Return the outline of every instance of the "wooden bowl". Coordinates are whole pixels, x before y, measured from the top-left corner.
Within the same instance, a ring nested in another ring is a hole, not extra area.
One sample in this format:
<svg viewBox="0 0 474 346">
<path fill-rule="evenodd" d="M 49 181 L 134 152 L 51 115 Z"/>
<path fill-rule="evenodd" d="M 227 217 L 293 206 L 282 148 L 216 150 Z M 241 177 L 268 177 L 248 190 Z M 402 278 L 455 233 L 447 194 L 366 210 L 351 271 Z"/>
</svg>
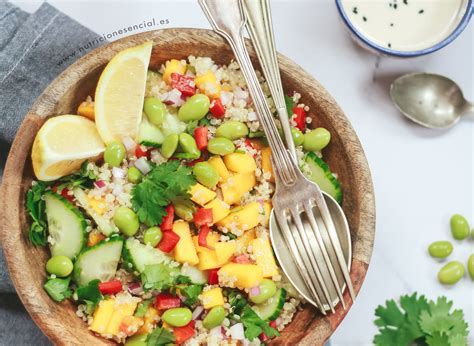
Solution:
<svg viewBox="0 0 474 346">
<path fill-rule="evenodd" d="M 148 40 L 155 41 L 150 66 L 157 69 L 164 61 L 173 58 L 184 59 L 189 55 L 210 57 L 219 64 L 228 64 L 233 58 L 233 53 L 224 40 L 212 31 L 193 29 L 165 29 L 130 36 L 96 49 L 72 65 L 56 78 L 37 100 L 24 120 L 12 145 L 4 173 L 0 204 L 1 216 L 1 239 L 11 278 L 22 301 L 32 318 L 54 344 L 66 344 L 105 345 L 111 343 L 96 336 L 88 330 L 85 323 L 75 315 L 76 309 L 72 302 L 54 303 L 42 288 L 45 278 L 44 265 L 50 254 L 46 248 L 32 246 L 28 239 L 28 219 L 25 210 L 25 194 L 34 178 L 30 157 L 32 144 L 36 133 L 48 117 L 63 114 L 74 114 L 80 102 L 94 93 L 95 86 L 104 67 L 117 52 Z M 302 102 L 310 107 L 310 114 L 313 118 L 312 126 L 323 126 L 332 133 L 331 145 L 325 150 L 324 156 L 332 170 L 337 173 L 342 185 L 344 195 L 343 208 L 347 216 L 352 236 L 353 255 L 351 272 L 354 288 L 358 292 L 365 277 L 372 251 L 375 228 L 375 209 L 373 189 L 369 169 L 360 143 L 350 123 L 334 100 L 316 80 L 289 59 L 280 54 L 279 59 L 284 88 L 287 92 L 295 90 L 302 94 Z M 324 317 L 309 305 L 297 313 L 293 321 L 273 343 L 279 345 L 321 345 L 332 334 L 347 313 L 339 304 L 335 314 Z M 249 47 L 252 56 L 256 64 L 255 52 Z M 345 300 L 350 307 L 351 303 L 346 292 Z"/>
</svg>

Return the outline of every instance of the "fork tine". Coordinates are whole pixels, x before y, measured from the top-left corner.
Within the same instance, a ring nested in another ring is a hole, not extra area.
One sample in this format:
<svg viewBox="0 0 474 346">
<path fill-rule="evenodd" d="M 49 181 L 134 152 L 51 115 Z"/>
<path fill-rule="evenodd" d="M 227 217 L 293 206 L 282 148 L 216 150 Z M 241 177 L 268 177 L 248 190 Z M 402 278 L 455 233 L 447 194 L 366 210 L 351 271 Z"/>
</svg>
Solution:
<svg viewBox="0 0 474 346">
<path fill-rule="evenodd" d="M 317 255 L 315 252 L 317 247 L 318 247 L 316 242 L 310 243 L 307 232 L 306 232 L 301 219 L 300 214 L 297 209 L 297 206 L 290 209 L 292 216 L 294 222 L 298 231 L 297 233 L 302 242 L 304 246 L 303 248 L 306 254 L 306 256 L 310 261 L 314 271 L 316 274 L 317 279 L 326 299 L 328 305 L 331 311 L 335 313 L 331 298 L 328 291 L 327 286 L 323 278 L 318 265 L 316 262 Z"/>
<path fill-rule="evenodd" d="M 305 283 L 310 290 L 317 305 L 321 312 L 326 316 L 326 312 L 323 305 L 320 300 L 316 290 L 312 283 L 307 270 L 309 267 L 304 264 L 298 248 L 301 248 L 301 244 L 297 245 L 288 225 L 288 221 L 287 216 L 283 214 L 283 212 L 274 210 L 280 228 L 283 232 L 283 236 L 293 258 L 299 269 Z"/>
<path fill-rule="evenodd" d="M 309 232 L 310 236 L 314 238 L 318 245 L 321 250 L 324 260 L 330 274 L 331 279 L 336 289 L 337 294 L 344 309 L 347 309 L 343 298 L 342 291 L 339 284 L 334 268 L 330 259 L 325 245 L 321 236 L 320 230 L 315 219 L 313 211 L 313 207 L 309 206 L 308 204 L 304 204 L 305 211 L 313 232 Z M 332 301 L 331 304 L 332 307 Z"/>
<path fill-rule="evenodd" d="M 342 273 L 351 297 L 352 301 L 355 301 L 355 294 L 354 290 L 347 266 L 337 234 L 335 228 L 333 221 L 328 208 L 324 200 L 322 193 L 319 193 L 317 197 L 315 198 L 317 206 L 321 214 L 325 227 L 330 239 L 330 241 L 334 250 Z"/>
</svg>

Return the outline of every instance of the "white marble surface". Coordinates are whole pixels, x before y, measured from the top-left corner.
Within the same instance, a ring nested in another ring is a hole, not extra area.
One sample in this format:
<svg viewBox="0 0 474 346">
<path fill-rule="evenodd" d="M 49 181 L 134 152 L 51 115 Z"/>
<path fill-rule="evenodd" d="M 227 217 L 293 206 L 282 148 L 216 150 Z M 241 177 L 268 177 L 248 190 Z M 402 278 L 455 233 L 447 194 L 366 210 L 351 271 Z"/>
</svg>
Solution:
<svg viewBox="0 0 474 346">
<path fill-rule="evenodd" d="M 409 60 L 399 60 L 385 57 L 380 59 L 353 44 L 340 21 L 333 0 L 296 1 L 272 1 L 278 49 L 304 68 L 321 82 L 334 97 L 349 117 L 363 145 L 371 168 L 376 195 L 377 213 L 377 228 L 375 246 L 369 271 L 357 301 L 331 339 L 333 345 L 370 345 L 376 329 L 373 324 L 375 307 L 387 300 L 416 290 L 433 299 L 439 295 L 445 295 L 454 301 L 456 307 L 463 308 L 472 331 L 473 324 L 473 283 L 466 277 L 454 287 L 443 287 L 436 281 L 436 273 L 441 264 L 427 256 L 426 248 L 430 242 L 440 239 L 451 239 L 449 231 L 449 216 L 457 211 L 474 223 L 473 180 L 474 116 L 468 116 L 455 128 L 446 132 L 431 131 L 417 126 L 405 120 L 393 107 L 388 97 L 388 84 L 394 77 L 407 72 L 426 71 L 444 74 L 459 83 L 468 98 L 474 100 L 473 61 L 474 29 L 472 23 L 455 42 L 438 52 L 428 56 Z M 195 1 L 153 1 L 128 3 L 113 1 L 49 1 L 56 7 L 98 33 L 106 33 L 152 18 L 169 20 L 167 27 L 192 27 L 209 28 L 208 24 Z M 473 249 L 474 241 L 455 242 L 455 249 L 450 258 L 465 262 Z M 25 10 L 34 11 L 41 2 L 15 2 Z"/>
</svg>

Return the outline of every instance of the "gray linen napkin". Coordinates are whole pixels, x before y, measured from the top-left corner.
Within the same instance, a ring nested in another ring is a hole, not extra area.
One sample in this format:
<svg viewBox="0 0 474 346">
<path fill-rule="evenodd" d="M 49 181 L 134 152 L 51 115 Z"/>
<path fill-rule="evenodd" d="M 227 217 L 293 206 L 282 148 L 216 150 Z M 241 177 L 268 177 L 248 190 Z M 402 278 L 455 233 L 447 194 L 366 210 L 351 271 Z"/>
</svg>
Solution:
<svg viewBox="0 0 474 346">
<path fill-rule="evenodd" d="M 96 34 L 62 13 L 47 3 L 43 3 L 39 9 L 33 14 L 28 14 L 11 3 L 0 0 L 0 177 L 1 177 L 11 143 L 22 120 L 34 101 L 54 78 L 68 66 L 85 53 L 80 53 L 77 49 L 98 36 Z M 18 298 L 8 276 L 2 251 L 0 249 L 0 345 L 45 345 L 49 343 L 29 317 Z M 75 56 L 63 59 L 73 52 L 76 52 Z"/>
</svg>

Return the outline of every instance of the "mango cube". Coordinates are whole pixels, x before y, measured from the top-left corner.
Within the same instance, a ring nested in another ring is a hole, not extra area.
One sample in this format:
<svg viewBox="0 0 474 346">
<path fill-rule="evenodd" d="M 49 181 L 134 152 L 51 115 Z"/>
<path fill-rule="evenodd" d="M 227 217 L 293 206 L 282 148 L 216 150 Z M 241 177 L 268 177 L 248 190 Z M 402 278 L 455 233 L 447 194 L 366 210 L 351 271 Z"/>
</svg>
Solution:
<svg viewBox="0 0 474 346">
<path fill-rule="evenodd" d="M 229 176 L 229 177 L 225 183 L 221 184 L 221 188 L 224 200 L 228 204 L 234 204 L 240 201 L 240 200 L 245 193 L 251 190 L 256 184 L 256 180 L 254 172 L 248 173 L 237 173 Z"/>
<path fill-rule="evenodd" d="M 217 258 L 218 265 L 219 267 L 227 263 L 232 257 L 236 251 L 237 249 L 237 243 L 234 241 L 229 241 L 227 242 L 219 242 L 215 244 L 215 250 Z"/>
<path fill-rule="evenodd" d="M 174 257 L 177 262 L 183 263 L 187 263 L 191 265 L 196 265 L 199 261 L 193 241 L 191 235 L 189 224 L 182 220 L 178 220 L 173 225 L 173 231 L 181 237 L 177 244 L 174 250 Z"/>
<path fill-rule="evenodd" d="M 177 73 L 183 75 L 185 74 L 186 69 L 186 65 L 181 62 L 180 60 L 172 59 L 166 62 L 166 63 L 164 72 L 162 77 L 165 82 L 169 84 L 171 75 L 173 73 Z"/>
<path fill-rule="evenodd" d="M 117 307 L 115 307 L 115 310 L 110 320 L 106 330 L 106 334 L 117 335 L 119 331 L 120 326 L 123 320 L 127 316 L 132 316 L 137 306 L 136 302 L 133 303 L 121 304 Z"/>
<path fill-rule="evenodd" d="M 257 265 L 262 268 L 263 277 L 271 277 L 279 274 L 279 273 L 270 243 L 269 239 L 258 238 L 251 241 L 250 244 L 252 248 L 252 252 L 256 260 Z"/>
<path fill-rule="evenodd" d="M 144 323 L 138 331 L 137 334 L 149 334 L 152 330 L 156 324 L 158 320 L 158 312 L 154 307 L 150 306 L 147 310 L 144 317 Z"/>
<path fill-rule="evenodd" d="M 207 203 L 212 200 L 216 197 L 216 193 L 213 191 L 209 189 L 198 183 L 194 185 L 193 185 L 188 192 L 191 196 L 191 200 L 196 203 L 202 206 L 203 206 Z"/>
<path fill-rule="evenodd" d="M 263 221 L 262 217 L 264 217 L 265 213 L 264 206 L 257 202 L 251 202 L 234 212 L 229 215 L 217 223 L 219 226 L 229 228 L 234 227 L 240 230 L 245 231 L 253 228 Z"/>
<path fill-rule="evenodd" d="M 228 263 L 221 268 L 218 272 L 219 278 L 219 283 L 224 286 L 241 288 L 242 289 L 246 288 L 250 288 L 258 286 L 263 278 L 262 267 L 252 264 Z"/>
<path fill-rule="evenodd" d="M 221 288 L 220 287 L 216 287 L 204 292 L 200 295 L 200 299 L 205 309 L 210 309 L 216 306 L 224 305 L 224 300 Z"/>
<path fill-rule="evenodd" d="M 256 238 L 256 234 L 255 229 L 252 229 L 247 231 L 242 235 L 237 238 L 237 251 L 239 252 L 243 252 L 245 248 L 249 245 L 252 240 Z"/>
<path fill-rule="evenodd" d="M 230 211 L 229 205 L 224 202 L 218 198 L 217 198 L 205 205 L 205 208 L 210 209 L 212 209 L 213 217 L 213 224 L 218 222 L 223 219 L 228 215 L 229 215 Z"/>
<path fill-rule="evenodd" d="M 204 74 L 200 76 L 195 77 L 194 81 L 196 86 L 200 89 L 201 92 L 205 94 L 210 98 L 217 98 L 220 96 L 221 86 L 217 80 L 215 74 L 211 71 L 209 71 Z"/>
<path fill-rule="evenodd" d="M 207 245 L 211 247 L 212 248 L 214 248 L 216 243 L 219 241 L 220 237 L 219 233 L 214 232 L 210 232 L 207 237 Z M 200 254 L 198 253 L 208 250 L 209 252 L 209 248 L 200 246 L 198 242 L 198 236 L 193 236 L 192 239 L 197 253 Z"/>
<path fill-rule="evenodd" d="M 275 179 L 271 162 L 271 149 L 268 147 L 266 147 L 261 150 L 261 163 L 262 169 L 264 173 L 267 172 L 271 174 L 269 180 L 271 182 L 275 182 Z"/>
<path fill-rule="evenodd" d="M 214 250 L 210 250 L 206 248 L 203 248 L 204 250 L 198 253 L 199 260 L 198 269 L 201 270 L 207 270 L 217 268 L 219 267 L 216 253 Z"/>
<path fill-rule="evenodd" d="M 92 209 L 97 214 L 102 216 L 105 213 L 106 209 L 106 203 L 105 198 L 96 199 L 92 197 L 86 196 L 88 207 Z"/>
<path fill-rule="evenodd" d="M 94 102 L 92 101 L 83 101 L 79 106 L 77 110 L 77 114 L 88 118 L 93 121 L 95 120 L 95 111 Z"/>
<path fill-rule="evenodd" d="M 105 333 L 108 325 L 110 321 L 115 310 L 115 301 L 114 297 L 109 299 L 100 301 L 94 313 L 93 318 L 93 322 L 90 327 L 91 330 L 97 333 L 101 334 Z"/>
<path fill-rule="evenodd" d="M 220 182 L 225 182 L 229 176 L 229 172 L 222 159 L 219 155 L 216 155 L 211 157 L 208 161 L 208 162 L 218 173 Z"/>
<path fill-rule="evenodd" d="M 234 152 L 235 153 L 228 154 L 224 156 L 224 162 L 227 168 L 231 171 L 238 173 L 248 173 L 256 171 L 257 166 L 254 158 L 246 153 Z"/>
<path fill-rule="evenodd" d="M 270 217 L 272 208 L 272 205 L 268 202 L 264 202 L 264 212 L 263 221 L 263 225 L 267 227 L 269 224 Z"/>
</svg>

